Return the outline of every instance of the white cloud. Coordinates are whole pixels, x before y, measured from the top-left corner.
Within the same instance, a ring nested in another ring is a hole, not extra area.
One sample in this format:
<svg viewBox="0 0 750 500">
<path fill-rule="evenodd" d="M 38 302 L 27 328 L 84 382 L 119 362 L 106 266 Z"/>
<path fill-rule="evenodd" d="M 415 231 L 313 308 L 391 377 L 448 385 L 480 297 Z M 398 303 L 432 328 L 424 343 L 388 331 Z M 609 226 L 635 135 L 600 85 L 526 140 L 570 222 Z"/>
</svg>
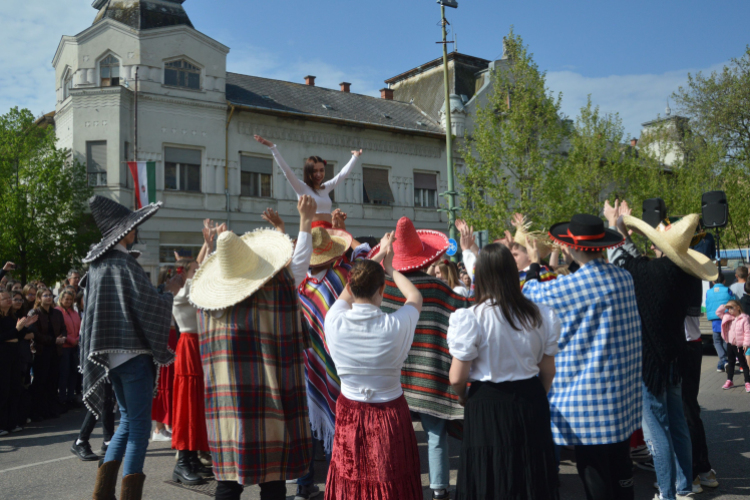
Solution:
<svg viewBox="0 0 750 500">
<path fill-rule="evenodd" d="M 602 111 L 620 114 L 625 129 L 626 137 L 640 136 L 641 123 L 654 119 L 659 115 L 664 116 L 667 98 L 687 81 L 687 74 L 702 71 L 706 73 L 722 69 L 724 62 L 708 68 L 671 71 L 660 74 L 616 75 L 604 77 L 587 77 L 571 71 L 547 72 L 547 85 L 553 92 L 563 92 L 563 112 L 573 119 L 578 115 L 580 108 L 586 104 L 587 95 L 591 94 L 593 105 L 599 105 Z M 672 102 L 673 113 L 675 107 Z"/>
</svg>

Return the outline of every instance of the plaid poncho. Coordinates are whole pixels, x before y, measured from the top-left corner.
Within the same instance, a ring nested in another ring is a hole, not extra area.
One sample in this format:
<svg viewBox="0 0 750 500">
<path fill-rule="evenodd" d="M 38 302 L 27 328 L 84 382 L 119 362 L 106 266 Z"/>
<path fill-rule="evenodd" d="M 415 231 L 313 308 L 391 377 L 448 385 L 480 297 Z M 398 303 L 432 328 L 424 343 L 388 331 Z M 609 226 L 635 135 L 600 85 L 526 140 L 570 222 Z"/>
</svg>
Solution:
<svg viewBox="0 0 750 500">
<path fill-rule="evenodd" d="M 205 385 L 205 408 L 209 445 L 216 479 L 220 481 L 236 481 L 244 485 L 299 478 L 307 472 L 312 458 L 312 440 L 308 417 L 304 372 L 303 351 L 308 347 L 299 316 L 299 301 L 293 277 L 284 269 L 253 295 L 238 304 L 223 310 L 211 312 L 203 311 L 199 314 L 201 351 Z"/>
<path fill-rule="evenodd" d="M 307 384 L 308 408 L 312 429 L 316 438 L 323 440 L 325 451 L 330 453 L 332 449 L 335 425 L 336 402 L 340 392 L 340 381 L 333 361 L 329 353 L 325 338 L 324 325 L 326 314 L 346 286 L 352 265 L 343 256 L 331 266 L 320 281 L 308 275 L 298 289 L 304 321 L 303 325 L 307 330 L 313 346 L 305 351 L 305 365 Z"/>
<path fill-rule="evenodd" d="M 443 281 L 419 271 L 404 274 L 419 290 L 423 297 L 422 309 L 411 349 L 402 369 L 401 382 L 410 410 L 449 420 L 463 420 L 464 408 L 458 404 L 458 397 L 451 388 L 448 376 L 452 360 L 446 340 L 450 314 L 457 309 L 468 307 L 469 303 L 467 299 L 455 293 Z M 393 313 L 405 303 L 405 299 L 391 279 L 387 279 L 384 297 L 381 308 L 385 313 Z"/>
<path fill-rule="evenodd" d="M 157 366 L 156 381 L 159 377 L 158 368 L 174 362 L 174 354 L 167 349 L 172 311 L 173 297 L 171 293 L 161 294 L 151 283 L 146 273 L 133 257 L 126 252 L 114 248 L 92 263 L 86 278 L 84 306 L 80 337 L 81 371 L 83 375 L 83 400 L 89 410 L 98 418 L 102 415 L 105 400 L 103 383 L 109 371 L 109 353 L 150 354 Z"/>
</svg>

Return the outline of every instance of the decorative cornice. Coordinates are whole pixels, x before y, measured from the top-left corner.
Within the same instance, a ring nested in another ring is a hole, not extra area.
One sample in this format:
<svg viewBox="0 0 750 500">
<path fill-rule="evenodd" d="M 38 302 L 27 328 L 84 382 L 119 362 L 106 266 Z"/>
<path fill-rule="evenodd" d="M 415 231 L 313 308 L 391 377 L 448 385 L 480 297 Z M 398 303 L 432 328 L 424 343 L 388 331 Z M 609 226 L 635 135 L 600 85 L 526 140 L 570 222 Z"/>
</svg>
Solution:
<svg viewBox="0 0 750 500">
<path fill-rule="evenodd" d="M 438 147 L 405 143 L 401 142 L 373 139 L 321 132 L 309 131 L 255 124 L 251 122 L 237 121 L 238 133 L 246 135 L 260 135 L 267 138 L 352 149 L 360 149 L 435 158 L 439 158 L 442 153 L 442 149 Z"/>
<path fill-rule="evenodd" d="M 226 113 L 227 107 L 226 103 L 215 103 L 195 100 L 176 97 L 168 97 L 156 94 L 139 93 L 139 99 L 169 104 L 174 104 L 199 107 L 225 111 Z"/>
</svg>

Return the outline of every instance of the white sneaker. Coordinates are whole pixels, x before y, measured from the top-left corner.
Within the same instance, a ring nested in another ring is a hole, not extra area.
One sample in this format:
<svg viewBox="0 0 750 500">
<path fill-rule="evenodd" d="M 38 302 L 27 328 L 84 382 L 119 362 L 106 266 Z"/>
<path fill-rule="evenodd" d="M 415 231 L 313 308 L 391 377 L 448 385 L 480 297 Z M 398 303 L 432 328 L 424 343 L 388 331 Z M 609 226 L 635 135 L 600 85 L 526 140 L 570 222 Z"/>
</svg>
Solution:
<svg viewBox="0 0 750 500">
<path fill-rule="evenodd" d="M 5 430 L 0 430 L 0 437 L 5 436 L 9 434 L 9 432 Z"/>
<path fill-rule="evenodd" d="M 701 487 L 699 477 L 696 477 L 692 484 L 692 492 L 698 494 L 703 492 L 703 488 Z"/>
<path fill-rule="evenodd" d="M 679 500 L 690 499 L 695 498 L 695 493 L 691 492 L 683 495 L 678 494 L 676 495 L 676 499 Z"/>
<path fill-rule="evenodd" d="M 155 430 L 152 436 L 152 442 L 171 442 L 172 437 L 170 432 L 165 429 L 158 430 L 160 431 Z"/>
<path fill-rule="evenodd" d="M 705 486 L 711 488 L 715 488 L 719 486 L 719 482 L 717 481 L 716 476 L 715 470 L 712 469 L 708 472 L 699 474 L 698 477 L 700 485 Z"/>
<path fill-rule="evenodd" d="M 15 433 L 23 431 L 23 427 L 19 426 L 16 426 L 15 428 L 10 431 L 13 433 Z"/>
</svg>

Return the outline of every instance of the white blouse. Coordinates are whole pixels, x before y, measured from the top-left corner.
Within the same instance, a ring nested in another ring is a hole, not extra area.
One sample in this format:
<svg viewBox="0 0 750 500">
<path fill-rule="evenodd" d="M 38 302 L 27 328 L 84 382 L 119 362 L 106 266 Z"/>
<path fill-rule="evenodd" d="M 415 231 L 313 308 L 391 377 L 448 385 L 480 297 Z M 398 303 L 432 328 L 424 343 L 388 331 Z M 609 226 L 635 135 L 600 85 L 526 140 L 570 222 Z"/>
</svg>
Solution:
<svg viewBox="0 0 750 500">
<path fill-rule="evenodd" d="M 562 324 L 553 309 L 538 303 L 542 318 L 542 325 L 536 329 L 519 331 L 511 328 L 498 306 L 490 306 L 486 302 L 467 309 L 460 309 L 450 315 L 447 339 L 451 355 L 462 361 L 473 361 L 470 371 L 469 380 L 499 382 L 523 380 L 537 376 L 539 372 L 538 366 L 544 355 L 554 356 L 558 351 L 558 341 Z"/>
<path fill-rule="evenodd" d="M 332 203 L 329 194 L 335 187 L 339 183 L 346 179 L 359 159 L 355 154 L 351 159 L 335 177 L 321 184 L 321 189 L 316 192 L 309 186 L 298 178 L 281 155 L 274 144 L 270 149 L 283 174 L 290 184 L 299 198 L 303 195 L 309 195 L 317 202 L 317 213 L 331 213 Z"/>
<path fill-rule="evenodd" d="M 181 334 L 182 333 L 198 333 L 198 325 L 197 310 L 189 301 L 189 296 L 192 279 L 187 279 L 184 285 L 174 298 L 172 312 Z"/>
<path fill-rule="evenodd" d="M 419 317 L 417 309 L 410 305 L 405 305 L 392 314 L 386 314 L 378 307 L 368 304 L 354 304 L 350 307 L 346 301 L 337 300 L 328 312 L 325 319 L 326 341 L 332 358 L 341 381 L 341 393 L 348 399 L 361 402 L 379 403 L 395 400 L 403 394 L 401 383 L 401 368 L 409 353 Z"/>
</svg>

